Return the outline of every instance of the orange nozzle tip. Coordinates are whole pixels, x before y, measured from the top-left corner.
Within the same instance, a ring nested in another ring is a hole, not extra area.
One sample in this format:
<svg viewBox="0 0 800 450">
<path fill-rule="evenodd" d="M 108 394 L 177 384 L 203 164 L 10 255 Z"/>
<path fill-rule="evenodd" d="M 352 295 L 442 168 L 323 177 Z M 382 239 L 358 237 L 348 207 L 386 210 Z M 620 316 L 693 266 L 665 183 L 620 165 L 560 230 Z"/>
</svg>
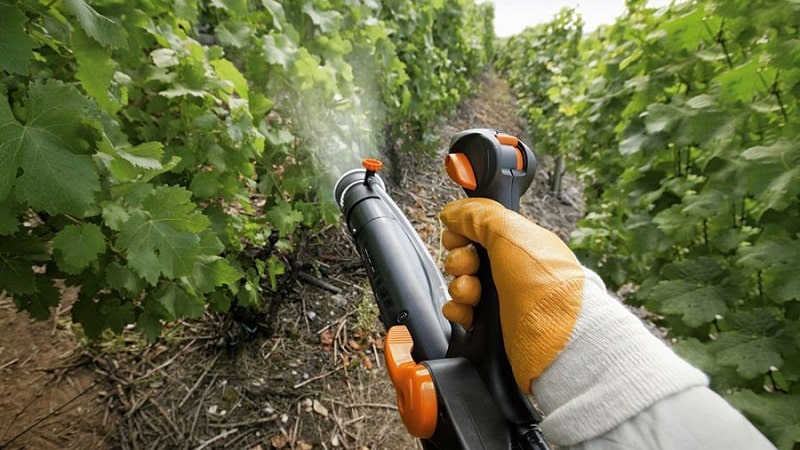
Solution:
<svg viewBox="0 0 800 450">
<path fill-rule="evenodd" d="M 362 160 L 362 165 L 366 170 L 371 171 L 377 171 L 382 170 L 383 164 L 380 160 L 371 158 L 366 158 Z"/>
</svg>

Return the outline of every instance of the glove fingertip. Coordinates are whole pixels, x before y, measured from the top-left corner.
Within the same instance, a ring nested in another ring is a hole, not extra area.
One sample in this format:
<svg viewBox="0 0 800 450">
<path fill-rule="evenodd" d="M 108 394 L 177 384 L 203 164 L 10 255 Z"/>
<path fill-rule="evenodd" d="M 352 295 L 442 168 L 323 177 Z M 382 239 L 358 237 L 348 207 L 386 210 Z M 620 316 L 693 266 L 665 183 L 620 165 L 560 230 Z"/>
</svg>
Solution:
<svg viewBox="0 0 800 450">
<path fill-rule="evenodd" d="M 473 311 L 471 306 L 459 304 L 451 301 L 449 301 L 442 305 L 442 314 L 450 321 L 460 324 L 466 330 L 472 329 Z"/>
<path fill-rule="evenodd" d="M 475 306 L 480 300 L 482 289 L 481 283 L 477 277 L 469 275 L 462 275 L 452 280 L 448 286 L 448 291 L 454 302 L 465 305 Z"/>
<path fill-rule="evenodd" d="M 442 245 L 445 249 L 450 250 L 470 244 L 471 242 L 468 238 L 464 236 L 447 229 L 445 229 L 442 234 Z"/>
<path fill-rule="evenodd" d="M 450 251 L 445 260 L 444 267 L 445 272 L 453 276 L 470 275 L 477 273 L 479 268 L 480 263 L 478 255 L 474 246 L 468 246 L 456 248 Z"/>
</svg>

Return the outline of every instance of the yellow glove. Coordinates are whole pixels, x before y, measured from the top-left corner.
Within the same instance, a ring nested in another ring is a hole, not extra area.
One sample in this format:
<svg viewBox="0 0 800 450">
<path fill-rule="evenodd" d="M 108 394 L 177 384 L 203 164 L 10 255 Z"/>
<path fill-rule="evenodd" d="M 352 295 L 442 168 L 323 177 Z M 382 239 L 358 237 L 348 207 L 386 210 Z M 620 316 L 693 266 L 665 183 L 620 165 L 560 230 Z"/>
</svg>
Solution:
<svg viewBox="0 0 800 450">
<path fill-rule="evenodd" d="M 605 433 L 661 400 L 694 387 L 708 384 L 705 375 L 681 359 L 645 328 L 643 324 L 618 301 L 609 295 L 597 274 L 581 266 L 576 257 L 558 237 L 491 200 L 475 198 L 455 201 L 444 208 L 440 216 L 447 229 L 443 235 L 443 245 L 451 250 L 445 262 L 445 271 L 456 277 L 449 285 L 452 301 L 443 305 L 443 315 L 469 329 L 472 322 L 472 306 L 480 300 L 480 282 L 473 276 L 478 270 L 479 259 L 470 241 L 478 243 L 487 249 L 498 297 L 500 318 L 506 352 L 518 385 L 526 394 L 532 391 L 546 416 L 541 425 L 546 437 L 559 446 L 572 446 Z"/>
<path fill-rule="evenodd" d="M 500 316 L 506 352 L 518 385 L 523 392 L 530 393 L 531 381 L 539 376 L 565 347 L 575 324 L 580 308 L 585 275 L 582 267 L 572 252 L 557 236 L 492 200 L 476 198 L 460 200 L 447 205 L 441 213 L 441 218 L 447 229 L 443 235 L 443 246 L 450 251 L 445 262 L 445 271 L 456 277 L 449 285 L 452 301 L 443 305 L 443 314 L 451 321 L 461 324 L 466 330 L 472 327 L 472 308 L 480 299 L 480 283 L 475 275 L 478 269 L 478 256 L 469 241 L 477 242 L 487 250 L 498 295 Z"/>
</svg>

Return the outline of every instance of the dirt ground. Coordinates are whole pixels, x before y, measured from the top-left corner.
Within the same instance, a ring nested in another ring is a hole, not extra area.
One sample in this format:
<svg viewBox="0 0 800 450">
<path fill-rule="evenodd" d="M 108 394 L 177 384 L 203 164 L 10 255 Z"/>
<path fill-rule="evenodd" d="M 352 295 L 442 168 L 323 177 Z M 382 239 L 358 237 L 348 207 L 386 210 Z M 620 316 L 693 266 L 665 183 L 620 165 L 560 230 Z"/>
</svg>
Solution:
<svg viewBox="0 0 800 450">
<path fill-rule="evenodd" d="M 50 321 L 37 323 L 16 312 L 9 298 L 0 299 L 0 449 L 248 449 L 408 449 L 421 447 L 406 433 L 397 413 L 394 391 L 385 372 L 382 350 L 382 332 L 365 273 L 345 231 L 339 225 L 303 242 L 291 275 L 284 278 L 278 298 L 279 313 L 273 334 L 266 337 L 257 325 L 233 314 L 174 324 L 161 344 L 148 345 L 131 332 L 94 347 L 83 347 L 72 332 L 63 310 Z M 452 134 L 473 127 L 491 127 L 520 137 L 531 146 L 515 114 L 514 101 L 505 82 L 491 72 L 480 78 L 478 89 L 440 129 L 439 155 L 401 157 L 402 181 L 388 189 L 438 259 L 439 210 L 446 203 L 463 195 L 445 175 L 441 160 Z M 567 175 L 560 200 L 548 194 L 549 159 L 541 156 L 536 181 L 522 201 L 522 213 L 566 238 L 583 211 L 581 187 Z"/>
<path fill-rule="evenodd" d="M 63 322 L 65 312 L 58 312 L 51 321 L 35 322 L 26 315 L 17 313 L 11 298 L 0 296 L 0 449 L 66 449 L 109 448 L 113 441 L 109 435 L 115 414 L 107 408 L 106 381 L 91 367 L 91 357 L 85 354 Z"/>
</svg>

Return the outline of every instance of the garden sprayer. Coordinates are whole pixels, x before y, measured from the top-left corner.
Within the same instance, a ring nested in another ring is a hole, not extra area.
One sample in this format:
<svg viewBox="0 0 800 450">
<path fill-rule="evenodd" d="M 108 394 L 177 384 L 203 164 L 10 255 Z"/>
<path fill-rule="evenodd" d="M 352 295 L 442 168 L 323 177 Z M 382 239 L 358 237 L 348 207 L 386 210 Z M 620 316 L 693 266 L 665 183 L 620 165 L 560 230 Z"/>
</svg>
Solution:
<svg viewBox="0 0 800 450">
<path fill-rule="evenodd" d="M 476 246 L 480 260 L 478 276 L 482 287 L 481 300 L 475 308 L 473 327 L 468 331 L 446 320 L 441 313 L 441 305 L 448 300 L 447 285 L 420 237 L 387 192 L 384 183 L 376 171 L 380 169 L 380 161 L 366 159 L 363 168 L 348 171 L 336 183 L 334 194 L 366 271 L 378 305 L 381 320 L 387 330 L 384 350 L 388 372 L 397 392 L 398 410 L 409 433 L 420 439 L 425 449 L 549 449 L 538 426 L 541 418 L 515 382 L 505 351 L 499 316 L 497 295 L 485 249 Z M 451 179 L 463 187 L 468 196 L 490 198 L 518 212 L 520 198 L 533 181 L 536 159 L 530 148 L 516 138 L 490 129 L 470 129 L 453 136 L 445 162 L 446 170 Z"/>
</svg>

